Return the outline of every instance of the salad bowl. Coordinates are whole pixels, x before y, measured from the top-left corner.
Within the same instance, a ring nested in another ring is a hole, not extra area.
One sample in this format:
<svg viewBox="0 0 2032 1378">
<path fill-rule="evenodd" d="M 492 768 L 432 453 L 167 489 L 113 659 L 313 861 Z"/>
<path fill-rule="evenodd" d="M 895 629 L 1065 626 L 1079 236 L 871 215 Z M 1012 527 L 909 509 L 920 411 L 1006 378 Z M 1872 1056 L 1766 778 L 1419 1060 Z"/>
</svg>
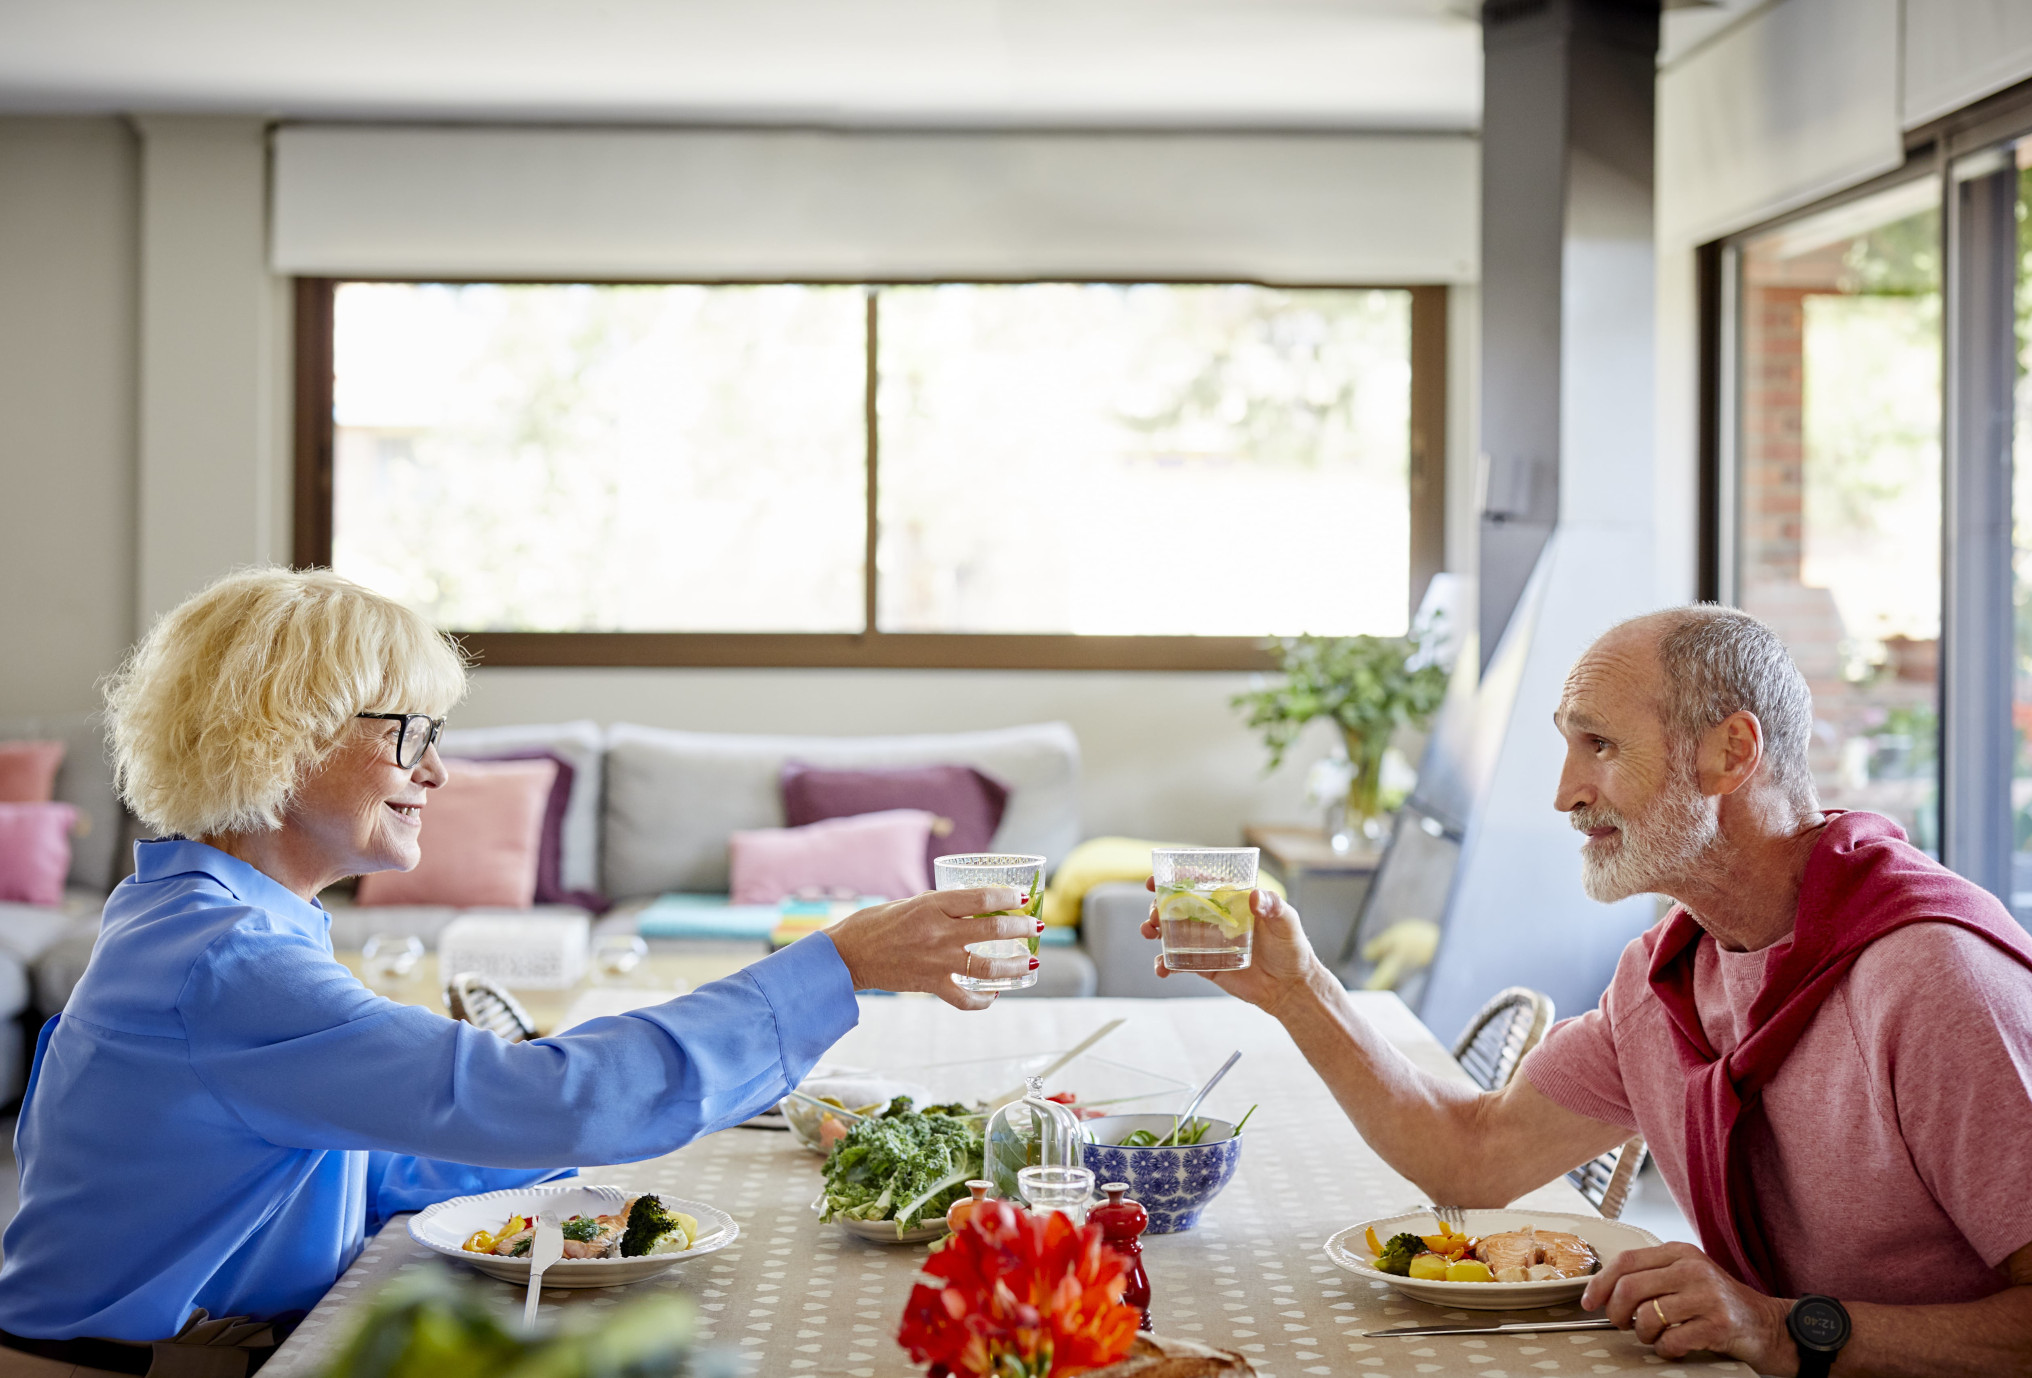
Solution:
<svg viewBox="0 0 2032 1378">
<path fill-rule="evenodd" d="M 1203 1211 L 1232 1178 L 1240 1160 L 1245 1136 L 1236 1136 L 1234 1123 L 1205 1117 L 1208 1128 L 1197 1143 L 1175 1146 L 1126 1146 L 1120 1142 L 1141 1130 L 1159 1138 L 1170 1135 L 1178 1123 L 1172 1114 L 1113 1115 L 1092 1120 L 1084 1126 L 1088 1141 L 1082 1147 L 1082 1164 L 1093 1173 L 1096 1187 L 1113 1182 L 1128 1183 L 1131 1197 L 1144 1206 L 1151 1220 L 1146 1233 L 1159 1234 L 1193 1229 Z"/>
</svg>

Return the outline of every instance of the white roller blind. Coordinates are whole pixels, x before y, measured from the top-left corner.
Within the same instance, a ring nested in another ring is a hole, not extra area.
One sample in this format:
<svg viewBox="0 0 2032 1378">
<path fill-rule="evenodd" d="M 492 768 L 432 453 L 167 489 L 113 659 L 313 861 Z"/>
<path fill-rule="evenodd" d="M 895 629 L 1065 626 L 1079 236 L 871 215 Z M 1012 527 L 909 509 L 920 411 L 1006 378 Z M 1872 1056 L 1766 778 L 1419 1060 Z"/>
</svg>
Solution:
<svg viewBox="0 0 2032 1378">
<path fill-rule="evenodd" d="M 1904 0 L 1905 59 L 1904 122 L 1908 127 L 1920 125 L 2032 75 L 2032 4 L 2024 0 Z"/>
<path fill-rule="evenodd" d="M 1900 165 L 1903 155 L 1899 100 L 1899 0 L 1783 0 L 1762 10 L 1662 73 L 1659 90 L 1659 230 L 1665 244 L 1697 243 L 1743 228 Z"/>
<path fill-rule="evenodd" d="M 271 259 L 277 272 L 310 275 L 609 278 L 1237 277 L 1292 283 L 1472 281 L 1477 263 L 1478 144 L 1471 137 L 1438 135 L 946 134 L 289 126 L 275 133 Z"/>
</svg>

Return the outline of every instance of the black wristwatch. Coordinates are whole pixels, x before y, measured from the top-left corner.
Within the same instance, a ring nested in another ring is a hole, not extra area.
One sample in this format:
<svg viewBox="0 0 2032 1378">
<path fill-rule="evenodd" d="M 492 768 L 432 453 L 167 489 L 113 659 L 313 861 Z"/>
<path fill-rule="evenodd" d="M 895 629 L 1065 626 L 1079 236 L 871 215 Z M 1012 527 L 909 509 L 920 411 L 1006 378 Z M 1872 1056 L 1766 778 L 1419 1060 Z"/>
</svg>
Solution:
<svg viewBox="0 0 2032 1378">
<path fill-rule="evenodd" d="M 1799 1378 L 1827 1378 L 1838 1354 L 1851 1336 L 1851 1318 L 1840 1302 L 1830 1297 L 1819 1295 L 1806 1295 L 1795 1302 L 1788 1315 L 1787 1328 L 1800 1356 Z"/>
</svg>

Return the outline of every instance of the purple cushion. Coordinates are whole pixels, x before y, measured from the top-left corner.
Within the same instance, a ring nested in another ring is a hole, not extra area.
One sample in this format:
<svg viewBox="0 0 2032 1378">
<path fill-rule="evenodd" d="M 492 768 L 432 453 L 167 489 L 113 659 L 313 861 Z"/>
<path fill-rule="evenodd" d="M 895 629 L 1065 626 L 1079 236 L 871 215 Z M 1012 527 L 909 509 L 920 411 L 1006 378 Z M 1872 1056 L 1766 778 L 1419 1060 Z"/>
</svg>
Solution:
<svg viewBox="0 0 2032 1378">
<path fill-rule="evenodd" d="M 540 830 L 536 886 L 533 902 L 538 905 L 571 905 L 599 913 L 609 908 L 606 899 L 599 894 L 567 891 L 561 881 L 562 840 L 565 815 L 569 802 L 575 773 L 572 765 L 557 754 L 539 747 L 449 758 L 446 760 L 502 761 L 541 760 L 555 763 L 557 771 L 547 799 Z"/>
<path fill-rule="evenodd" d="M 1006 808 L 1010 789 L 997 779 L 973 767 L 956 764 L 878 769 L 831 769 L 790 762 L 782 770 L 781 785 L 787 825 L 797 827 L 828 819 L 898 809 L 924 810 L 936 816 L 927 850 L 927 863 L 936 856 L 989 850 Z"/>
</svg>

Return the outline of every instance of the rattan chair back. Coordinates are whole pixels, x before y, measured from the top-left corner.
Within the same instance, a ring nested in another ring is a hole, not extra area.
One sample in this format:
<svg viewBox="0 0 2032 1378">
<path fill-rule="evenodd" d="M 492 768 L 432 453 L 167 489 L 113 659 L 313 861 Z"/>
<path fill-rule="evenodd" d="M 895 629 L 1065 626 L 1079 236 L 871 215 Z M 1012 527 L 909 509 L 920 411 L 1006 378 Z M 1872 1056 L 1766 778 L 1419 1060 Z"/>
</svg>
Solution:
<svg viewBox="0 0 2032 1378">
<path fill-rule="evenodd" d="M 1499 1090 L 1508 1083 L 1525 1055 L 1540 1041 L 1554 1019 L 1554 1004 L 1548 996 L 1525 987 L 1510 987 L 1493 997 L 1468 1024 L 1453 1047 L 1453 1056 L 1473 1080 L 1485 1090 Z"/>
<path fill-rule="evenodd" d="M 1642 1136 L 1633 1136 L 1617 1148 L 1596 1158 L 1567 1174 L 1568 1179 L 1608 1219 L 1618 1219 L 1627 1202 L 1632 1186 L 1646 1159 L 1647 1147 Z"/>
<path fill-rule="evenodd" d="M 528 1041 L 538 1036 L 533 1022 L 523 1006 L 511 994 L 488 978 L 475 972 L 465 972 L 454 976 L 444 987 L 444 1000 L 451 1017 L 491 1032 L 511 1042 Z"/>
</svg>

